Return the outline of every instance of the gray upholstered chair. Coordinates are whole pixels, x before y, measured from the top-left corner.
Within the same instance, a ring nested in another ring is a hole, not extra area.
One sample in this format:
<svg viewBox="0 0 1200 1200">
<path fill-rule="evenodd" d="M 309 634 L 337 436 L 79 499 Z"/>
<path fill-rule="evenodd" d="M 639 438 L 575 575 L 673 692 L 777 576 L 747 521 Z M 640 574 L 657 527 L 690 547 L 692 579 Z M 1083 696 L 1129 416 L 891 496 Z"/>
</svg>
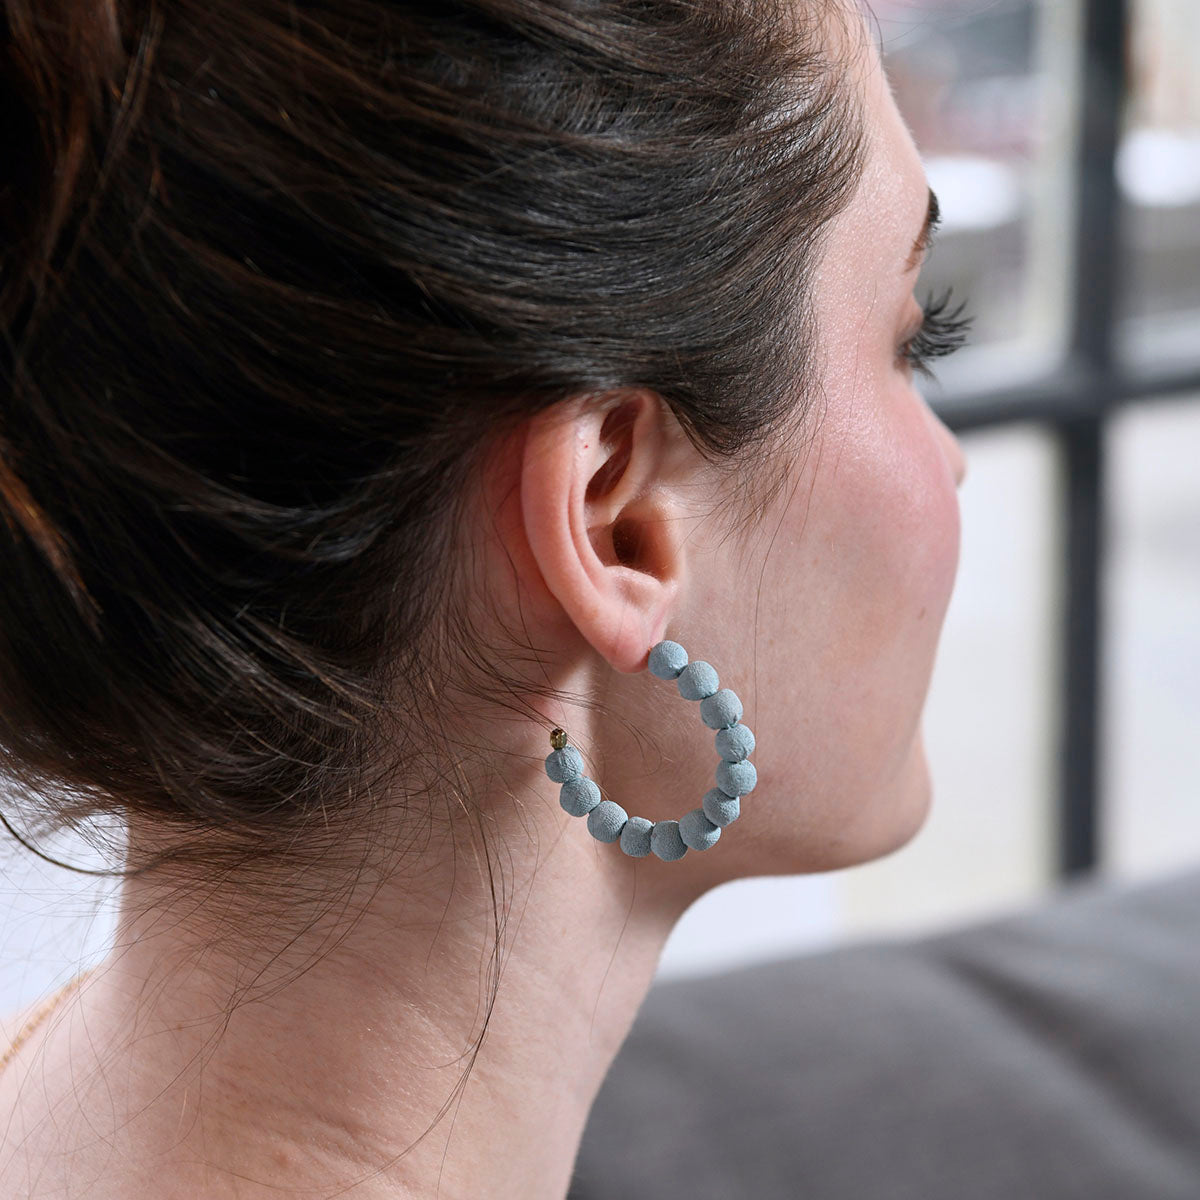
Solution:
<svg viewBox="0 0 1200 1200">
<path fill-rule="evenodd" d="M 1035 910 L 933 937 L 855 946 L 653 988 L 592 1110 L 575 1173 L 570 1200 L 733 1200 L 782 1197 L 841 1200 L 1200 1200 L 1200 872 L 1152 884 L 1119 888 L 1096 883 L 1077 885 Z"/>
</svg>

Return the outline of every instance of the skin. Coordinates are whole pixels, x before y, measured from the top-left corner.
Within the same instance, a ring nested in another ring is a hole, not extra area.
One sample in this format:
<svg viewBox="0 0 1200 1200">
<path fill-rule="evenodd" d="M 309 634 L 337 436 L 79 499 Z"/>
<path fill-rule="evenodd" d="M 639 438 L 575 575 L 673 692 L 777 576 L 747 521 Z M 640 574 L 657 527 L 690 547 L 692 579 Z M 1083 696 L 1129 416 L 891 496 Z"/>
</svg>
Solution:
<svg viewBox="0 0 1200 1200">
<path fill-rule="evenodd" d="M 286 1195 L 562 1197 L 591 1103 L 651 983 L 663 944 L 682 912 L 710 887 L 741 876 L 833 870 L 901 847 L 923 823 L 931 793 L 919 722 L 959 555 L 958 485 L 965 469 L 959 445 L 924 403 L 896 352 L 921 318 L 906 261 L 927 209 L 927 180 L 871 45 L 852 58 L 866 109 L 871 147 L 865 174 L 851 204 L 832 224 L 814 291 L 821 349 L 819 401 L 778 495 L 745 537 L 731 537 L 707 468 L 653 394 L 620 393 L 597 408 L 569 402 L 531 421 L 500 448 L 482 476 L 469 535 L 498 643 L 504 628 L 536 630 L 536 682 L 609 702 L 609 716 L 575 704 L 538 701 L 546 725 L 484 710 L 459 716 L 462 741 L 493 748 L 465 767 L 499 874 L 503 971 L 485 1041 L 458 1093 L 483 1018 L 493 938 L 491 885 L 478 838 L 461 824 L 420 844 L 420 872 L 388 870 L 385 852 L 347 905 L 359 918 L 349 931 L 328 913 L 299 942 L 274 944 L 261 930 L 240 939 L 238 901 L 197 884 L 182 904 L 145 881 L 126 883 L 116 948 L 87 986 L 42 1029 L 0 1079 L 0 1195 L 107 1200 Z M 673 687 L 644 673 L 649 647 L 667 635 L 714 664 L 742 699 L 757 740 L 758 785 L 715 847 L 673 863 L 630 859 L 563 812 L 542 766 L 550 724 L 565 727 L 605 791 L 639 816 L 680 817 L 712 786 L 712 735 Z M 234 990 L 253 981 L 259 989 L 226 1018 Z"/>
</svg>

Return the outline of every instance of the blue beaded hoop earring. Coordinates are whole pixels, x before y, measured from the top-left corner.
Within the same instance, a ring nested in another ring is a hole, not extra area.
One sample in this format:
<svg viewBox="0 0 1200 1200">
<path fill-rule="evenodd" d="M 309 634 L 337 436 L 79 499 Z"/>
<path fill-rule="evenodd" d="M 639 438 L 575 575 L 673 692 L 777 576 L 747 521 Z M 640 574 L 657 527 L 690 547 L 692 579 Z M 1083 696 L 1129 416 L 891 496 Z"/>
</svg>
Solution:
<svg viewBox="0 0 1200 1200">
<path fill-rule="evenodd" d="M 700 702 L 700 714 L 704 724 L 715 731 L 715 745 L 720 758 L 716 768 L 716 785 L 703 796 L 702 806 L 677 819 L 654 822 L 639 816 L 630 817 L 618 803 L 602 798 L 599 786 L 584 774 L 584 763 L 579 751 L 568 743 L 567 734 L 559 727 L 550 732 L 552 751 L 545 759 L 545 770 L 551 781 L 561 784 L 560 805 L 570 816 L 586 816 L 588 831 L 604 844 L 618 841 L 623 852 L 632 857 L 644 857 L 651 852 L 666 862 L 682 858 L 688 849 L 706 850 L 717 842 L 723 829 L 740 816 L 740 797 L 750 792 L 758 782 L 756 768 L 747 758 L 756 746 L 753 732 L 740 722 L 744 707 L 734 691 L 720 687 L 716 670 L 706 661 L 689 662 L 685 649 L 675 641 L 663 640 L 650 650 L 648 667 L 657 678 L 676 681 L 681 697 Z"/>
</svg>

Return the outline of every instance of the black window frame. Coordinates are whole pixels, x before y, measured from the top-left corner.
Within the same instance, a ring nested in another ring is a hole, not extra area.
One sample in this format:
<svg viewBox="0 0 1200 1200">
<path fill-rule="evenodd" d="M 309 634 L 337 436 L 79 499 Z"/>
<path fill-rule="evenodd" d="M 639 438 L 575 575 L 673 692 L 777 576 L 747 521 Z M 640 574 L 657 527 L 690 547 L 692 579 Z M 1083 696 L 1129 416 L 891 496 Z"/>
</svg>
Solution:
<svg viewBox="0 0 1200 1200">
<path fill-rule="evenodd" d="M 1039 377 L 967 396 L 949 392 L 932 403 L 937 413 L 957 433 L 1031 421 L 1047 429 L 1060 452 L 1059 498 L 1064 542 L 1062 604 L 1056 616 L 1060 649 L 1056 682 L 1059 690 L 1055 868 L 1059 880 L 1092 872 L 1100 865 L 1102 668 L 1105 635 L 1103 593 L 1107 530 L 1105 438 L 1111 418 L 1119 408 L 1145 399 L 1200 392 L 1200 363 L 1165 367 L 1123 362 L 1116 350 L 1118 289 L 1121 285 L 1122 208 L 1114 166 L 1126 96 L 1131 11 L 1128 0 L 1084 0 L 1080 124 L 1075 153 L 1074 211 L 1071 215 L 1073 249 L 1067 345 L 1060 362 Z"/>
</svg>

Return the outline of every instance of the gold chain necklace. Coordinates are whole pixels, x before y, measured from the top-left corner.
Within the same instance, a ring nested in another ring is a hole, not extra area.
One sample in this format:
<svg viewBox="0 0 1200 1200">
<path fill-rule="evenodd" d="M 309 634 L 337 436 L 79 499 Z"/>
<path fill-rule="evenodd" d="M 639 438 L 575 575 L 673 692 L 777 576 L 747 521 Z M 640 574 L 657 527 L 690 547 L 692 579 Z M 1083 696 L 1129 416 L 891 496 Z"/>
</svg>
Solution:
<svg viewBox="0 0 1200 1200">
<path fill-rule="evenodd" d="M 50 1015 L 70 993 L 78 989 L 95 968 L 93 967 L 79 974 L 45 1002 L 22 1027 L 9 1047 L 0 1057 L 0 1073 L 2 1073 L 31 1035 Z"/>
</svg>

